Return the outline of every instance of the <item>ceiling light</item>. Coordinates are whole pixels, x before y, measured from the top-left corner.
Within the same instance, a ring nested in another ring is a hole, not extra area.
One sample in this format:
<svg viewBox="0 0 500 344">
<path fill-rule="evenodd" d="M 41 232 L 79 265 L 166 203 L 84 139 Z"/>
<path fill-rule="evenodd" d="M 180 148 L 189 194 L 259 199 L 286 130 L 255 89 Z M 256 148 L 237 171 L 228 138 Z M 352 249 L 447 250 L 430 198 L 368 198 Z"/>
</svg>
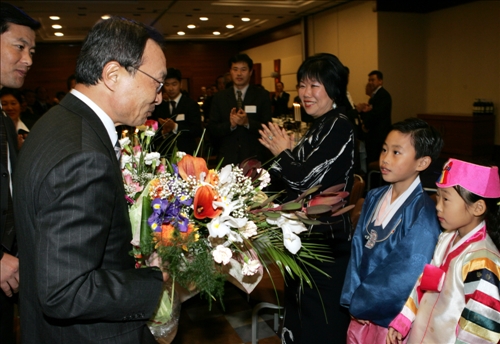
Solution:
<svg viewBox="0 0 500 344">
<path fill-rule="evenodd" d="M 245 22 L 249 22 L 250 20 L 251 19 L 247 17 L 244 17 L 240 19 Z"/>
<path fill-rule="evenodd" d="M 196 25 L 192 24 L 188 25 L 187 26 L 188 29 L 192 29 L 196 28 Z"/>
<path fill-rule="evenodd" d="M 215 31 L 214 30 L 213 35 L 217 35 L 215 36 L 220 35 L 220 32 L 216 31 Z"/>
<path fill-rule="evenodd" d="M 199 19 L 202 21 L 208 21 L 208 17 L 200 17 Z"/>
<path fill-rule="evenodd" d="M 234 25 L 230 24 L 226 25 L 226 28 L 231 29 L 235 28 L 234 27 Z"/>
<path fill-rule="evenodd" d="M 56 29 L 60 29 L 63 27 L 60 25 L 56 24 L 51 26 L 53 27 L 51 28 Z"/>
<path fill-rule="evenodd" d="M 54 35 L 60 37 L 64 36 L 65 35 L 61 32 L 55 32 Z"/>
<path fill-rule="evenodd" d="M 50 16 L 49 18 L 52 20 L 60 20 L 60 17 L 58 16 Z"/>
<path fill-rule="evenodd" d="M 109 15 L 104 15 L 100 17 L 102 18 L 100 19 L 106 20 L 110 19 L 111 16 Z"/>
<path fill-rule="evenodd" d="M 181 31 L 178 31 L 177 34 L 181 36 L 185 35 L 185 32 Z"/>
</svg>

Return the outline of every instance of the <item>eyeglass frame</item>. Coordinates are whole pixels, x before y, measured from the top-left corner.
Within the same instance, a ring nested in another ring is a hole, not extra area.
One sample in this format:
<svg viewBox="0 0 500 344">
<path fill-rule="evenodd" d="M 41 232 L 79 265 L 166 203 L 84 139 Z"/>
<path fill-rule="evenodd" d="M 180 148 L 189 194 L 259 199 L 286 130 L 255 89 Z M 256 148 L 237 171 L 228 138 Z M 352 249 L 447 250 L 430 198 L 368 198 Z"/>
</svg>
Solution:
<svg viewBox="0 0 500 344">
<path fill-rule="evenodd" d="M 131 67 L 138 71 L 144 74 L 152 79 L 158 83 L 159 83 L 159 85 L 156 90 L 156 92 L 157 94 L 161 92 L 164 85 L 164 82 L 159 81 L 159 80 L 147 73 L 143 71 L 136 67 L 132 67 L 134 66 Z"/>
</svg>

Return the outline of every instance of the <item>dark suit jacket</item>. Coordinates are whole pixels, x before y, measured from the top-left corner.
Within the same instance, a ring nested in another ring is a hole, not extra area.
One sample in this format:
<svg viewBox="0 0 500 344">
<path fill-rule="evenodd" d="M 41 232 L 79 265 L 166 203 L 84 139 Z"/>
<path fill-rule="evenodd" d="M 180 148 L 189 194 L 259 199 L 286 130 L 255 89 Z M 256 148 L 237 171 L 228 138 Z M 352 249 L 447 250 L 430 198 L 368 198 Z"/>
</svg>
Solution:
<svg viewBox="0 0 500 344">
<path fill-rule="evenodd" d="M 230 126 L 230 115 L 231 109 L 237 106 L 236 99 L 233 86 L 215 94 L 213 99 L 208 130 L 211 139 L 219 148 L 218 160 L 224 159 L 222 164 L 238 164 L 247 158 L 255 156 L 263 162 L 271 157 L 270 152 L 257 140 L 260 136 L 258 130 L 262 128 L 260 124 L 266 124 L 272 120 L 271 111 L 271 104 L 269 92 L 256 86 L 250 85 L 247 90 L 243 102 L 244 107 L 249 106 L 248 111 L 254 106 L 256 111 L 254 112 L 247 111 L 247 115 L 249 120 L 249 129 L 239 125 L 235 130 L 231 130 Z"/>
<path fill-rule="evenodd" d="M 378 161 L 383 143 L 391 127 L 391 121 L 392 99 L 389 93 L 385 88 L 381 87 L 370 99 L 368 103 L 372 105 L 372 110 L 368 112 L 364 112 L 360 114 L 364 125 L 368 132 L 364 134 L 367 156 L 367 163 Z"/>
<path fill-rule="evenodd" d="M 289 113 L 288 104 L 290 98 L 290 94 L 286 92 L 282 92 L 281 97 L 275 98 L 275 96 L 273 96 L 272 101 L 273 111 L 273 115 L 274 117 L 278 117 L 282 115 L 287 114 Z"/>
<path fill-rule="evenodd" d="M 198 143 L 197 139 L 201 137 L 202 131 L 201 114 L 200 107 L 197 102 L 185 95 L 182 95 L 173 113 L 170 112 L 169 101 L 164 101 L 156 107 L 151 117 L 156 120 L 159 118 L 170 118 L 178 124 L 178 131 L 179 135 L 176 142 L 179 151 L 182 151 L 188 154 L 193 154 L 197 147 Z M 166 143 L 160 133 L 155 139 L 156 145 L 161 147 L 160 153 L 164 154 L 163 150 L 167 147 L 169 142 L 177 135 L 172 132 L 166 137 Z M 161 144 L 158 143 L 159 140 Z"/>
<path fill-rule="evenodd" d="M 10 193 L 10 173 L 7 166 L 3 163 L 3 159 L 0 159 L 0 164 L 1 172 L 0 179 L 1 183 L 0 206 L 0 241 L 3 237 L 5 227 L 6 215 L 5 213 L 7 209 L 8 194 Z M 3 123 L 5 127 L 9 149 L 9 155 L 12 172 L 13 172 L 17 161 L 17 152 L 18 154 L 17 145 L 17 136 L 15 127 L 12 121 L 9 116 L 4 116 L 0 110 L 0 119 Z M 3 250 L 3 247 L 0 247 L 0 250 Z M 0 154 L 4 154 L 3 150 Z"/>
<path fill-rule="evenodd" d="M 111 141 L 103 124 L 92 110 L 72 94 L 68 94 L 61 102 L 42 117 L 25 142 L 19 157 L 14 186 L 14 204 L 18 237 L 20 265 L 20 304 L 22 336 L 23 343 L 156 343 L 145 325 L 157 306 L 162 289 L 162 273 L 151 268 L 134 269 L 134 260 L 130 255 L 131 230 L 120 168 Z"/>
</svg>

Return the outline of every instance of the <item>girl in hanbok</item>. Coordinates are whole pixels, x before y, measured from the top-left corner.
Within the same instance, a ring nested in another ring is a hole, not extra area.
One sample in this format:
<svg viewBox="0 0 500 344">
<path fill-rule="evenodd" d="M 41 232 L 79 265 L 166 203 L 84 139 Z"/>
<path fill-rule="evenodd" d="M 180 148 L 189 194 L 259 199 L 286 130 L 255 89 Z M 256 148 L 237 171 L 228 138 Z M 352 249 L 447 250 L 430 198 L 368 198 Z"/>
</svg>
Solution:
<svg viewBox="0 0 500 344">
<path fill-rule="evenodd" d="M 437 183 L 437 216 L 444 230 L 439 239 L 431 263 L 425 266 L 424 270 L 400 314 L 389 325 L 387 343 L 396 344 L 405 341 L 409 343 L 498 343 L 500 339 L 500 298 L 499 291 L 500 269 L 500 254 L 498 250 L 500 243 L 499 220 L 500 181 L 497 167 L 486 167 L 454 159 L 450 159 L 445 165 L 440 178 Z"/>
</svg>

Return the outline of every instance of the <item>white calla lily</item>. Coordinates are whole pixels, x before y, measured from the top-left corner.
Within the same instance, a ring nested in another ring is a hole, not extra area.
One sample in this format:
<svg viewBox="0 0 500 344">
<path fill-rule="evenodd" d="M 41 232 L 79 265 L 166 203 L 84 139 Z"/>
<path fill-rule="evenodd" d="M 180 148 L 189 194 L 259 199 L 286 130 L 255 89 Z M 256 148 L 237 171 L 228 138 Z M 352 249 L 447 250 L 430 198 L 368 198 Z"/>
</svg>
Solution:
<svg viewBox="0 0 500 344">
<path fill-rule="evenodd" d="M 267 222 L 277 226 L 281 228 L 283 232 L 283 237 L 284 245 L 292 254 L 296 254 L 300 250 L 301 246 L 301 238 L 297 235 L 295 235 L 308 230 L 303 223 L 294 216 L 290 215 L 286 217 L 282 215 L 281 217 L 275 220 L 267 218 Z"/>
</svg>

